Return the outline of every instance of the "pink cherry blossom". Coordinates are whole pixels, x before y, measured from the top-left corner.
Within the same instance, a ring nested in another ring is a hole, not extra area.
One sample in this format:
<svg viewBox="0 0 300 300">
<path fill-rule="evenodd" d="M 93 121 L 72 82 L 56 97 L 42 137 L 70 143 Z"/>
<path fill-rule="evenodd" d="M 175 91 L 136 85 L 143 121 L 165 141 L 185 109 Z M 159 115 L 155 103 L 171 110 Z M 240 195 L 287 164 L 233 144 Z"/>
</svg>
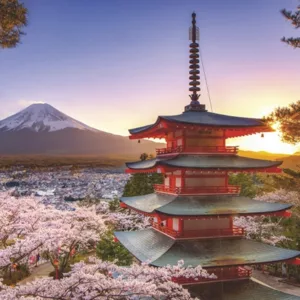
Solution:
<svg viewBox="0 0 300 300">
<path fill-rule="evenodd" d="M 8 300 L 19 299 L 60 299 L 62 300 L 77 299 L 140 299 L 146 297 L 151 297 L 151 299 L 177 299 L 188 300 L 193 299 L 190 295 L 187 290 L 180 285 L 171 280 L 176 277 L 197 278 L 215 278 L 215 276 L 211 275 L 200 267 L 192 268 L 183 268 L 183 261 L 179 261 L 177 266 L 169 266 L 161 268 L 152 267 L 145 264 L 139 265 L 135 264 L 130 267 L 120 267 L 112 263 L 100 261 L 92 258 L 88 264 L 81 262 L 74 265 L 71 270 L 62 280 L 54 280 L 51 278 L 46 278 L 38 279 L 29 284 L 17 286 L 14 288 L 0 285 L 0 298 Z"/>
</svg>

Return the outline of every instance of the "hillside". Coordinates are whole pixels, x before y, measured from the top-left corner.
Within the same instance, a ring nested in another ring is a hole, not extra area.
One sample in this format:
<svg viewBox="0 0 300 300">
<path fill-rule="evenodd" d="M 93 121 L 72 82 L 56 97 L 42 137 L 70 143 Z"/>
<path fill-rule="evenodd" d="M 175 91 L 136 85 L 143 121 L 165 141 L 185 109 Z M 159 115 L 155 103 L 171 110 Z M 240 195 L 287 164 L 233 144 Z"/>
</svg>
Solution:
<svg viewBox="0 0 300 300">
<path fill-rule="evenodd" d="M 32 155 L 36 154 L 47 155 L 124 155 L 138 155 L 145 152 L 154 154 L 156 148 L 164 147 L 164 144 L 143 140 L 139 143 L 135 140 L 130 140 L 126 137 L 109 133 L 92 128 L 70 117 L 51 106 L 47 104 L 34 104 L 21 111 L 1 121 L 0 122 L 0 154 L 7 155 Z"/>
<path fill-rule="evenodd" d="M 256 152 L 252 151 L 239 150 L 239 155 L 242 156 L 259 159 L 274 160 L 279 160 L 283 161 L 283 163 L 280 167 L 280 168 L 284 168 L 297 169 L 298 164 L 300 167 L 300 157 L 299 153 L 296 153 L 292 155 L 287 154 L 271 153 L 263 151 Z"/>
</svg>

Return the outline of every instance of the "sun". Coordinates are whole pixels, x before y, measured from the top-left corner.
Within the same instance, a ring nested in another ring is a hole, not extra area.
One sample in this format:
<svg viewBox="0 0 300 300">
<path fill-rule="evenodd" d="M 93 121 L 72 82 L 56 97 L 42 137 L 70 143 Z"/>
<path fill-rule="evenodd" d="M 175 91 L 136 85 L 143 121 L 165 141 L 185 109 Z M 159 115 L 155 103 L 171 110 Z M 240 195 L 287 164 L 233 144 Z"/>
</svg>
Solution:
<svg viewBox="0 0 300 300">
<path fill-rule="evenodd" d="M 271 126 L 273 130 L 274 129 L 277 133 L 279 132 L 280 124 L 281 123 L 277 122 L 275 124 L 274 122 Z"/>
<path fill-rule="evenodd" d="M 282 142 L 280 136 L 278 132 L 269 132 L 271 133 L 257 134 L 253 135 L 229 140 L 227 145 L 239 145 L 241 150 L 260 151 L 264 151 L 272 153 L 285 154 L 292 154 L 296 152 L 298 147 Z"/>
<path fill-rule="evenodd" d="M 265 151 L 273 153 L 292 154 L 297 151 L 296 150 L 296 146 L 282 142 L 280 136 L 278 132 L 274 132 L 272 133 L 268 133 L 264 134 L 264 138 L 259 139 L 259 136 L 257 139 L 258 145 L 256 146 L 264 151 Z"/>
</svg>

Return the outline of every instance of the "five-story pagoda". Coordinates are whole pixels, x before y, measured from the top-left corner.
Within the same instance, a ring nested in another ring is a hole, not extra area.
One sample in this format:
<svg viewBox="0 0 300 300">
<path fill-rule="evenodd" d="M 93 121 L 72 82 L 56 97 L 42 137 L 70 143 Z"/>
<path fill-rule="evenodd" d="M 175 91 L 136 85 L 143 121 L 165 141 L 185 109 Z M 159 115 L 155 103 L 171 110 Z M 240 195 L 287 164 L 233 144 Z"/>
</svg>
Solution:
<svg viewBox="0 0 300 300">
<path fill-rule="evenodd" d="M 193 13 L 190 31 L 190 83 L 191 101 L 182 114 L 171 116 L 159 116 L 154 124 L 129 130 L 131 139 L 154 138 L 165 138 L 167 148 L 157 149 L 157 157 L 149 160 L 127 163 L 128 173 L 155 172 L 164 173 L 164 184 L 154 186 L 156 193 L 139 196 L 121 198 L 122 207 L 126 207 L 153 218 L 152 229 L 128 232 L 116 232 L 115 236 L 138 260 L 159 267 L 170 265 L 176 265 L 179 260 L 183 259 L 186 266 L 201 266 L 217 276 L 216 281 L 229 281 L 250 278 L 252 269 L 247 266 L 291 260 L 299 256 L 300 252 L 276 247 L 244 238 L 244 229 L 233 226 L 233 216 L 287 216 L 292 205 L 257 201 L 239 195 L 240 187 L 229 185 L 228 178 L 230 172 L 280 172 L 279 166 L 281 162 L 254 159 L 238 156 L 238 147 L 226 147 L 226 139 L 264 132 L 273 131 L 260 119 L 235 117 L 208 112 L 203 104 L 199 103 L 200 84 L 198 30 L 196 26 L 195 13 Z M 185 284 L 196 283 L 194 279 L 185 279 L 180 283 Z M 199 278 L 197 284 L 209 280 Z"/>
</svg>

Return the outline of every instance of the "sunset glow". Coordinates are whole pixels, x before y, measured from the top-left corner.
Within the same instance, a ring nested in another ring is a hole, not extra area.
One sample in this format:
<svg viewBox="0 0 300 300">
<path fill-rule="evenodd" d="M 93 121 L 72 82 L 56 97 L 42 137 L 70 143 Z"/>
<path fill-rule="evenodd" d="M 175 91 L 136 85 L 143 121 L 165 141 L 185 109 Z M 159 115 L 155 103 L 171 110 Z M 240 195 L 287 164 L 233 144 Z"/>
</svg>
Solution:
<svg viewBox="0 0 300 300">
<path fill-rule="evenodd" d="M 79 0 L 73 7 L 64 2 L 58 6 L 54 3 L 45 4 L 39 1 L 25 0 L 30 12 L 30 21 L 26 30 L 26 35 L 20 47 L 1 52 L 0 61 L 1 68 L 0 119 L 5 118 L 33 103 L 45 102 L 76 119 L 94 128 L 120 135 L 128 135 L 128 128 L 133 128 L 153 123 L 158 115 L 173 115 L 180 114 L 189 102 L 188 91 L 188 37 L 186 26 L 190 21 L 190 11 L 199 12 L 200 44 L 213 110 L 210 105 L 202 65 L 200 69 L 201 97 L 200 103 L 206 104 L 206 110 L 228 115 L 256 118 L 263 117 L 279 106 L 285 106 L 299 99 L 300 90 L 299 77 L 300 54 L 280 41 L 281 37 L 293 35 L 293 28 L 279 15 L 283 5 L 282 1 L 225 1 L 177 1 L 131 1 L 127 3 L 123 1 L 97 1 L 84 6 Z M 294 146 L 283 144 L 275 133 L 265 135 L 264 140 L 256 136 L 241 140 L 241 149 L 291 153 L 295 150 Z M 289 9 L 293 9 L 299 1 L 292 0 L 284 5 Z M 246 12 L 242 17 L 238 10 Z"/>
<path fill-rule="evenodd" d="M 190 300 L 199 299 L 220 300 L 300 299 L 300 249 L 299 245 L 300 201 L 300 39 L 294 29 L 300 29 L 300 0 L 209 0 L 109 0 L 93 1 L 71 0 L 0 0 L 0 300 L 47 299 L 169 299 Z"/>
<path fill-rule="evenodd" d="M 228 140 L 228 145 L 240 145 L 241 150 L 264 151 L 272 153 L 292 154 L 297 151 L 297 146 L 292 145 L 281 142 L 280 135 L 276 132 L 272 133 L 264 133 L 262 138 L 261 134 L 257 134 L 252 136 L 247 136 L 242 138 L 236 139 L 232 139 Z"/>
</svg>

